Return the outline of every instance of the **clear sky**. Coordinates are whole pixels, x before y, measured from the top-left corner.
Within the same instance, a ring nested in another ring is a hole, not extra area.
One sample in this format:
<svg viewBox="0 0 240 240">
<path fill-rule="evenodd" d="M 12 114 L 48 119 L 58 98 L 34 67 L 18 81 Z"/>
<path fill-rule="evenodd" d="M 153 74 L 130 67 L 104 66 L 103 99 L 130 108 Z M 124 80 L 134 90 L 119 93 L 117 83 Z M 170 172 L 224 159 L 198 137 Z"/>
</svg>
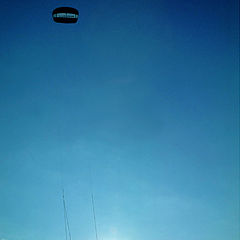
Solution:
<svg viewBox="0 0 240 240">
<path fill-rule="evenodd" d="M 102 0 L 68 0 L 64 1 L 46 0 L 31 1 L 27 0 L 1 0 L 0 43 L 0 236 L 0 240 L 65 240 L 61 187 L 64 186 L 72 236 L 72 240 L 95 240 L 93 217 L 91 206 L 91 193 L 94 193 L 99 240 L 237 240 L 239 236 L 239 128 L 238 7 L 238 0 Z M 51 17 L 52 10 L 62 5 L 76 7 L 80 12 L 79 22 L 73 26 L 54 23 Z"/>
</svg>

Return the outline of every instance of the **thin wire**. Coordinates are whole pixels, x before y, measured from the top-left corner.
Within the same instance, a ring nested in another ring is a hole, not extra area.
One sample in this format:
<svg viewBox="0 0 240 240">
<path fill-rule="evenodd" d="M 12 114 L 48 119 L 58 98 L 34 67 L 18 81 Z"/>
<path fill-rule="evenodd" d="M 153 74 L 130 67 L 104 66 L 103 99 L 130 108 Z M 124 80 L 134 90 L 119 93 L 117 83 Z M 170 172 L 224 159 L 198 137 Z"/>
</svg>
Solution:
<svg viewBox="0 0 240 240">
<path fill-rule="evenodd" d="M 94 203 L 94 199 L 93 194 L 91 195 L 92 199 L 92 204 L 93 212 L 94 222 L 95 230 L 96 240 L 98 240 L 97 226 L 96 221 L 96 217 Z"/>
<path fill-rule="evenodd" d="M 64 215 L 64 220 L 65 234 L 65 239 L 68 240 L 67 227 L 66 219 L 65 204 L 64 193 L 64 189 L 62 189 L 62 195 L 63 201 Z"/>
<path fill-rule="evenodd" d="M 67 213 L 67 209 L 66 211 L 66 218 L 68 230 L 69 235 L 69 239 L 71 240 L 71 234 L 69 224 Z"/>
<path fill-rule="evenodd" d="M 68 236 L 69 238 L 69 240 L 71 240 L 71 234 L 69 224 L 67 212 L 65 200 L 64 195 L 64 189 L 62 190 L 63 192 L 63 200 L 64 214 L 64 218 L 65 230 L 66 240 L 68 240 Z"/>
</svg>

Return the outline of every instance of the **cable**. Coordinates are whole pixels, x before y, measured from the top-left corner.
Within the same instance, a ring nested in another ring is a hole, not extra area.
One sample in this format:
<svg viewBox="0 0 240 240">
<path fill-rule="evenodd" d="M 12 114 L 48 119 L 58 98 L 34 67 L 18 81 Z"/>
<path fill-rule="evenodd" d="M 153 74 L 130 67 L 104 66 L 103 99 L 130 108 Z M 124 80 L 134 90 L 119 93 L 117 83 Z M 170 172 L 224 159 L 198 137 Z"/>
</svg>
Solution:
<svg viewBox="0 0 240 240">
<path fill-rule="evenodd" d="M 96 221 L 96 217 L 94 204 L 94 200 L 93 193 L 91 196 L 92 200 L 92 204 L 93 212 L 94 222 L 95 230 L 96 240 L 98 240 L 97 226 Z"/>
<path fill-rule="evenodd" d="M 64 193 L 64 189 L 62 189 L 63 196 L 62 194 L 63 199 L 64 215 L 65 232 L 66 240 L 68 240 L 69 237 L 69 240 L 71 240 L 71 234 L 69 224 L 67 212 L 65 200 Z"/>
</svg>

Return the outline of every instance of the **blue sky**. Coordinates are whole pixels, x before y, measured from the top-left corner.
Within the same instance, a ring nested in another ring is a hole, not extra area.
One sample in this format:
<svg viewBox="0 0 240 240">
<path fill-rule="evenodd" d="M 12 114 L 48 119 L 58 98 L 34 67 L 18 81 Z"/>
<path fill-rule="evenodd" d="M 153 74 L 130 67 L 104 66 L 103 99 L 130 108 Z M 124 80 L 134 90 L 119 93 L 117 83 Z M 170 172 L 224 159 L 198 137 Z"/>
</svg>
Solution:
<svg viewBox="0 0 240 240">
<path fill-rule="evenodd" d="M 239 236 L 239 74 L 238 60 L 239 53 L 237 0 L 204 1 L 195 0 L 173 1 L 160 0 L 96 1 L 44 1 L 3 1 L 1 6 L 0 69 L 1 73 L 0 84 L 0 240 L 56 240 L 65 239 L 61 187 L 64 186 L 71 230 L 73 240 L 95 240 L 90 193 L 94 193 L 99 240 L 236 240 Z M 55 24 L 50 17 L 54 8 L 62 5 L 76 7 L 80 14 L 78 23 L 74 25 Z"/>
</svg>

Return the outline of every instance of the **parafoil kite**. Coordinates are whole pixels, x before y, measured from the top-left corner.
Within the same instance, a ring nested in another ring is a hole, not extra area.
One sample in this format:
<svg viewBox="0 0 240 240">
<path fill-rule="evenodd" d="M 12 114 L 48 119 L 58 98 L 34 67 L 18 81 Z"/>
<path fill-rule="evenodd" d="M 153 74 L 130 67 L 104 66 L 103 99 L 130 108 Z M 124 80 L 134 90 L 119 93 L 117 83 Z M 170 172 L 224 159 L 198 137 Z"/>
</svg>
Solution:
<svg viewBox="0 0 240 240">
<path fill-rule="evenodd" d="M 79 13 L 77 9 L 70 7 L 61 7 L 54 9 L 52 13 L 53 20 L 58 23 L 76 23 L 78 20 Z"/>
</svg>

